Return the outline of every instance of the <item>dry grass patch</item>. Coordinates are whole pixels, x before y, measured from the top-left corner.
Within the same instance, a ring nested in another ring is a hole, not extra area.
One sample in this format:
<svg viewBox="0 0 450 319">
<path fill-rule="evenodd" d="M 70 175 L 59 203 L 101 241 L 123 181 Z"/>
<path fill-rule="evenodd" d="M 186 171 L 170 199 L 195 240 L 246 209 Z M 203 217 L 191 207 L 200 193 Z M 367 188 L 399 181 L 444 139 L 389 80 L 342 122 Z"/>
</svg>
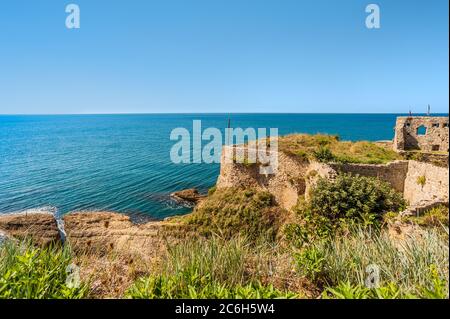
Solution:
<svg viewBox="0 0 450 319">
<path fill-rule="evenodd" d="M 313 135 L 303 134 L 293 134 L 279 138 L 279 149 L 283 152 L 297 157 L 302 160 L 315 160 L 323 162 L 361 163 L 368 164 L 383 164 L 394 160 L 401 159 L 401 156 L 394 151 L 380 144 L 366 141 L 353 142 L 347 141 L 340 141 L 339 136 L 320 134 Z"/>
</svg>

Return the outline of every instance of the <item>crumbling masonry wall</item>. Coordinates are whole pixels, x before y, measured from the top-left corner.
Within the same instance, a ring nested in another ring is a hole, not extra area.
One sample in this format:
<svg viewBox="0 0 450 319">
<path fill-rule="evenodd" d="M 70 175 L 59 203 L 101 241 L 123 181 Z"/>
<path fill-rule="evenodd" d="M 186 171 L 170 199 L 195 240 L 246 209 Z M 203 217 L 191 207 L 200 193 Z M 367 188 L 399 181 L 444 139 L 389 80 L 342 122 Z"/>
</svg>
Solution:
<svg viewBox="0 0 450 319">
<path fill-rule="evenodd" d="M 448 152 L 449 146 L 449 117 L 441 117 L 419 116 L 417 117 L 397 117 L 393 147 L 397 151 L 419 150 L 426 151 L 441 151 Z"/>
<path fill-rule="evenodd" d="M 309 189 L 315 185 L 317 178 L 322 177 L 332 179 L 339 173 L 348 173 L 356 175 L 375 177 L 388 183 L 397 191 L 402 193 L 411 206 L 419 206 L 427 203 L 440 202 L 449 202 L 449 172 L 447 167 L 439 167 L 432 164 L 408 160 L 395 161 L 387 164 L 357 164 L 323 163 L 303 161 L 298 161 L 280 151 L 279 156 L 279 166 L 277 174 L 267 176 L 259 174 L 258 165 L 247 166 L 239 163 L 226 163 L 222 161 L 220 173 L 217 184 L 217 188 L 236 187 L 253 187 L 261 190 L 265 190 L 273 194 L 279 205 L 289 210 L 296 204 L 299 197 L 308 197 Z"/>
</svg>

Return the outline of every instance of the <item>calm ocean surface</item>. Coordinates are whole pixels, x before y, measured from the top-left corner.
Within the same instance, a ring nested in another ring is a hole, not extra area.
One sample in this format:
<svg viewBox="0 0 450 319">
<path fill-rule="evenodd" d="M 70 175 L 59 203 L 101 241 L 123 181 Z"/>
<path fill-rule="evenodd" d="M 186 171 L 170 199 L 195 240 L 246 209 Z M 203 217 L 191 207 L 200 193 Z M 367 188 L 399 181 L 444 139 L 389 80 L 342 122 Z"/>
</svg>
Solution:
<svg viewBox="0 0 450 319">
<path fill-rule="evenodd" d="M 320 133 L 339 134 L 343 140 L 368 140 L 372 141 L 392 139 L 396 115 L 392 114 L 217 114 L 161 114 L 157 115 L 85 115 L 51 116 L 0 116 L 0 213 L 20 211 L 45 207 L 55 207 L 61 214 L 76 210 L 106 210 L 127 213 L 136 216 L 147 216 L 158 218 L 185 213 L 190 210 L 171 201 L 168 195 L 173 191 L 194 187 L 204 191 L 215 184 L 219 171 L 219 164 L 173 164 L 170 160 L 170 149 L 175 142 L 170 140 L 171 129 L 182 127 L 192 130 L 192 120 L 202 120 L 202 128 L 213 127 L 224 129 L 230 116 L 232 127 L 278 128 L 280 134 L 297 133 Z"/>
</svg>

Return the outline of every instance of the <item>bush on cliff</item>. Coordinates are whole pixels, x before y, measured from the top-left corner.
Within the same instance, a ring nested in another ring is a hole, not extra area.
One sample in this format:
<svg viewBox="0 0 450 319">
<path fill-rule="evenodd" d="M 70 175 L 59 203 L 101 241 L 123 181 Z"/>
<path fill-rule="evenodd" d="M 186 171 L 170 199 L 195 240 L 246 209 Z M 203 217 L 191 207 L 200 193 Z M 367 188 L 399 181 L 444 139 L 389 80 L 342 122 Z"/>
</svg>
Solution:
<svg viewBox="0 0 450 319">
<path fill-rule="evenodd" d="M 310 201 L 299 200 L 296 210 L 299 219 L 298 223 L 290 224 L 286 226 L 287 237 L 299 245 L 316 239 L 326 238 L 338 230 L 347 229 L 355 225 L 377 226 L 381 223 L 383 214 L 392 211 L 397 212 L 405 208 L 406 204 L 401 194 L 397 192 L 387 183 L 375 178 L 346 174 L 339 174 L 334 181 L 320 177 L 309 193 Z"/>
<path fill-rule="evenodd" d="M 71 263 L 71 254 L 68 248 L 54 247 L 48 247 L 44 248 L 36 247 L 28 242 L 17 243 L 13 242 L 9 242 L 0 247 L 0 299 L 78 299 L 87 296 L 87 287 L 80 282 L 80 286 L 66 284 L 68 276 L 67 268 Z"/>
<path fill-rule="evenodd" d="M 401 194 L 397 192 L 387 183 L 376 178 L 346 174 L 339 174 L 334 181 L 324 178 L 320 178 L 310 192 L 310 200 L 307 207 L 314 214 L 321 215 L 331 220 L 337 220 L 343 218 L 364 220 L 365 216 L 371 214 L 375 214 L 377 218 L 389 211 L 399 211 L 405 208 L 406 203 Z"/>
<path fill-rule="evenodd" d="M 187 218 L 187 223 L 201 234 L 206 236 L 214 234 L 218 234 L 223 237 L 229 238 L 237 234 L 242 234 L 251 239 L 256 239 L 260 237 L 265 237 L 270 239 L 274 239 L 282 222 L 283 217 L 283 213 L 282 209 L 276 206 L 273 196 L 268 192 L 251 189 L 230 188 L 226 189 L 218 189 L 195 208 L 194 212 Z"/>
</svg>

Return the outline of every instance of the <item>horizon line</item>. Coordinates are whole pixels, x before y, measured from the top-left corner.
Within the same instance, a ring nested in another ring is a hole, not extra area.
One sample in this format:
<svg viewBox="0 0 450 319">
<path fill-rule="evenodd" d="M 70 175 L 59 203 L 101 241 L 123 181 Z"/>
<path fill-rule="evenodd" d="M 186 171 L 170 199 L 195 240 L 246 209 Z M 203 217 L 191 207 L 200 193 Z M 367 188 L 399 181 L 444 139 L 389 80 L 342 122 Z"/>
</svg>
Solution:
<svg viewBox="0 0 450 319">
<path fill-rule="evenodd" d="M 243 114 L 254 114 L 261 115 L 268 114 L 266 115 L 277 114 L 287 114 L 285 115 L 294 114 L 317 114 L 346 115 L 350 114 L 373 115 L 402 115 L 404 114 L 409 115 L 409 112 L 394 112 L 390 113 L 382 112 L 128 112 L 130 113 L 122 112 L 115 112 L 113 113 L 0 113 L 0 116 L 72 116 L 79 115 L 77 116 L 90 115 L 210 115 Z M 429 116 L 445 114 L 449 115 L 449 112 L 434 112 L 429 114 Z M 427 113 L 414 113 L 413 111 L 412 116 L 423 115 L 427 115 Z"/>
</svg>

